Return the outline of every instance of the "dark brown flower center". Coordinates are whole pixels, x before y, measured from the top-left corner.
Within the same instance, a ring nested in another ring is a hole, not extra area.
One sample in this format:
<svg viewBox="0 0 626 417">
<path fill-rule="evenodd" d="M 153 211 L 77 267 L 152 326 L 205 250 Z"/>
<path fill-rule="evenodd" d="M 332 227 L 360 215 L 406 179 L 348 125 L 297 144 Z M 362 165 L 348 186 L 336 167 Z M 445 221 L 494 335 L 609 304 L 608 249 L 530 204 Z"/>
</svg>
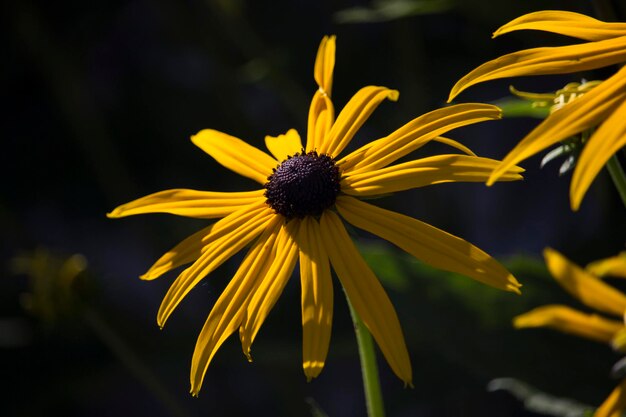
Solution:
<svg viewBox="0 0 626 417">
<path fill-rule="evenodd" d="M 325 210 L 334 205 L 335 201 L 340 189 L 340 172 L 333 158 L 324 154 L 319 155 L 314 151 L 307 153 L 302 152 L 290 157 L 278 166 L 268 178 L 268 182 L 264 185 L 266 202 L 275 212 L 284 215 L 287 219 L 302 218 L 306 216 L 320 216 Z"/>
</svg>

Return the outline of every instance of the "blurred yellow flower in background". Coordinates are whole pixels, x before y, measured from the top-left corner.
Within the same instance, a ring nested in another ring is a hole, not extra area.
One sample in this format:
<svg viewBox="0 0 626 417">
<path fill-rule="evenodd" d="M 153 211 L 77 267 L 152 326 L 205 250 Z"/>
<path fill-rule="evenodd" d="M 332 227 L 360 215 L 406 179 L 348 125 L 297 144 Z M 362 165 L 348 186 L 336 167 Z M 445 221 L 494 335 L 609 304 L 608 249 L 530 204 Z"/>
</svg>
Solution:
<svg viewBox="0 0 626 417">
<path fill-rule="evenodd" d="M 228 259 L 246 247 L 250 247 L 238 270 L 213 307 L 196 343 L 191 369 L 191 393 L 197 395 L 210 362 L 223 342 L 238 329 L 244 353 L 250 360 L 250 348 L 261 326 L 279 297 L 299 260 L 303 334 L 303 367 L 307 380 L 318 376 L 324 365 L 330 341 L 333 307 L 332 266 L 355 310 L 373 336 L 394 373 L 406 384 L 411 384 L 412 374 L 410 359 L 396 312 L 381 284 L 360 255 L 345 228 L 344 221 L 386 239 L 429 265 L 464 275 L 497 288 L 518 293 L 520 284 L 502 265 L 480 249 L 461 239 L 415 219 L 377 207 L 361 199 L 434 184 L 460 181 L 483 182 L 500 161 L 478 157 L 461 143 L 439 136 L 454 128 L 500 117 L 500 109 L 488 104 L 463 104 L 440 109 L 416 118 L 392 133 L 339 158 L 361 126 L 384 99 L 397 100 L 399 92 L 378 86 L 368 86 L 359 90 L 336 117 L 331 94 L 335 55 L 335 39 L 332 35 L 321 40 L 313 74 L 318 86 L 310 106 L 306 146 L 294 129 L 277 137 L 266 136 L 265 142 L 270 154 L 263 152 L 232 136 L 213 130 L 203 130 L 191 138 L 193 142 L 225 167 L 259 183 L 263 188 L 242 192 L 210 192 L 182 189 L 162 191 L 117 207 L 107 216 L 115 218 L 138 214 L 159 212 L 191 217 L 220 220 L 186 239 L 159 259 L 141 278 L 150 281 L 175 268 L 191 263 L 176 279 L 165 296 L 157 316 L 158 325 L 162 327 L 175 308 L 196 284 Z M 443 154 L 390 165 L 431 141 L 436 141 L 460 150 L 464 154 Z M 522 169 L 512 166 L 499 179 L 509 181 L 521 179 Z"/>
<path fill-rule="evenodd" d="M 561 305 L 552 305 L 542 306 L 514 318 L 514 326 L 518 328 L 537 327 L 547 327 L 588 339 L 608 344 L 618 351 L 626 354 L 626 327 L 624 323 L 624 315 L 626 311 L 626 295 L 605 283 L 593 272 L 602 270 L 602 275 L 613 275 L 625 277 L 623 274 L 626 267 L 626 256 L 620 255 L 592 263 L 585 269 L 580 268 L 555 250 L 548 248 L 544 250 L 545 262 L 551 274 L 564 289 L 586 306 L 598 311 L 619 318 L 613 320 L 594 313 L 586 313 Z M 624 380 L 610 395 L 595 413 L 593 417 L 618 417 L 626 408 L 626 380 Z"/>
<path fill-rule="evenodd" d="M 572 210 L 578 210 L 586 192 L 601 169 L 617 151 L 626 145 L 626 67 L 621 67 L 615 74 L 583 94 L 567 95 L 557 111 L 553 112 L 521 141 L 504 159 L 488 180 L 489 186 L 512 166 L 559 142 L 581 133 L 590 132 L 573 174 L 570 189 L 570 201 Z M 540 30 L 578 38 L 588 42 L 558 47 L 543 47 L 523 50 L 499 57 L 478 67 L 460 79 L 450 91 L 449 102 L 467 88 L 478 83 L 501 78 L 536 75 L 572 73 L 626 63 L 626 23 L 606 23 L 578 13 L 562 11 L 540 11 L 521 16 L 498 29 L 493 35 L 494 37 L 517 30 Z"/>
</svg>

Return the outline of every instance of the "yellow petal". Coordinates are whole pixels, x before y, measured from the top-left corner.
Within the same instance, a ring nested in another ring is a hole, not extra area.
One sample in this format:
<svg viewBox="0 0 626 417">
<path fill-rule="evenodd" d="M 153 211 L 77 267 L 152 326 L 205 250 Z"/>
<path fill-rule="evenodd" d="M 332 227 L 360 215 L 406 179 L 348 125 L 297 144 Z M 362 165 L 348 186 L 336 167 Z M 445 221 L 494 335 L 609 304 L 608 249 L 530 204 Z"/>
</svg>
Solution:
<svg viewBox="0 0 626 417">
<path fill-rule="evenodd" d="M 596 276 L 601 277 L 608 275 L 617 277 L 626 278 L 626 252 L 622 252 L 616 256 L 592 262 L 585 267 L 586 271 Z"/>
<path fill-rule="evenodd" d="M 482 182 L 486 180 L 500 161 L 484 158 L 465 155 L 438 155 L 391 166 L 383 169 L 368 171 L 362 171 L 358 174 L 345 176 L 341 183 L 341 191 L 347 194 L 358 196 L 370 196 L 390 193 L 430 185 L 448 182 Z M 520 174 L 523 170 L 518 167 L 513 167 L 507 174 L 502 176 L 500 180 L 510 181 L 523 179 Z"/>
<path fill-rule="evenodd" d="M 593 134 L 584 147 L 577 162 L 572 178 L 570 190 L 570 198 L 572 210 L 577 211 L 585 194 L 593 181 L 599 172 L 613 155 L 623 147 L 626 146 L 626 90 L 622 92 L 621 102 L 619 105 Z"/>
<path fill-rule="evenodd" d="M 367 171 L 384 167 L 404 156 L 416 150 L 430 141 L 438 139 L 440 135 L 459 127 L 487 120 L 499 119 L 501 115 L 500 109 L 492 105 L 476 103 L 468 103 L 445 107 L 427 113 L 413 120 L 386 137 L 375 141 L 371 144 L 352 153 L 340 160 L 341 167 L 344 173 L 354 173 Z"/>
<path fill-rule="evenodd" d="M 586 314 L 568 307 L 559 305 L 549 305 L 537 308 L 519 316 L 515 317 L 513 323 L 516 328 L 541 327 L 548 327 L 562 332 L 589 339 L 609 344 L 617 332 L 625 326 L 620 321 L 609 320 L 595 314 Z"/>
<path fill-rule="evenodd" d="M 244 192 L 220 192 L 200 191 L 185 189 L 173 189 L 154 193 L 119 206 L 106 216 L 110 218 L 117 218 L 146 213 L 164 213 L 197 218 L 216 218 L 223 217 L 263 198 L 263 190 Z"/>
<path fill-rule="evenodd" d="M 435 138 L 434 137 L 433 141 L 441 143 L 450 146 L 459 150 L 468 155 L 475 156 L 477 156 L 471 149 L 464 145 L 459 142 L 452 139 L 440 136 Z"/>
<path fill-rule="evenodd" d="M 317 55 L 314 67 L 314 77 L 321 91 L 330 96 L 332 89 L 333 73 L 335 62 L 336 36 L 332 35 L 333 36 L 325 36 L 322 40 L 318 49 Z"/>
<path fill-rule="evenodd" d="M 317 377 L 322 370 L 324 366 L 330 342 L 333 312 L 333 287 L 328 256 L 322 242 L 318 222 L 309 216 L 302 220 L 297 240 L 300 251 L 300 274 L 302 291 L 301 298 L 303 334 L 303 369 L 308 381 Z"/>
<path fill-rule="evenodd" d="M 193 143 L 215 159 L 219 163 L 229 169 L 241 175 L 252 179 L 261 184 L 266 184 L 268 176 L 272 173 L 272 169 L 277 167 L 278 161 L 267 154 L 239 139 L 221 132 L 209 129 L 206 129 L 191 137 Z"/>
<path fill-rule="evenodd" d="M 599 311 L 615 315 L 619 317 L 623 317 L 626 307 L 626 295 L 593 276 L 571 262 L 558 252 L 550 248 L 546 248 L 543 254 L 549 271 L 562 287 L 584 304 Z"/>
<path fill-rule="evenodd" d="M 180 274 L 170 287 L 162 302 L 157 315 L 157 322 L 161 328 L 176 307 L 188 293 L 199 281 L 229 258 L 238 252 L 263 231 L 275 215 L 269 207 L 261 206 L 260 208 L 243 210 L 234 213 L 218 222 L 228 223 L 228 227 L 216 227 L 205 239 L 205 245 L 199 258 L 189 267 Z"/>
<path fill-rule="evenodd" d="M 566 11 L 557 11 L 547 10 L 526 14 L 513 20 L 500 28 L 493 34 L 494 37 L 518 30 L 541 30 L 573 37 L 590 41 L 595 41 L 617 37 L 626 35 L 626 23 L 609 23 L 598 20 L 582 14 Z"/>
<path fill-rule="evenodd" d="M 288 156 L 292 156 L 302 150 L 303 146 L 299 135 L 295 129 L 290 129 L 284 134 L 279 135 L 278 137 L 268 136 L 265 137 L 265 144 L 268 149 L 276 159 L 278 161 L 282 161 L 286 160 Z"/>
<path fill-rule="evenodd" d="M 551 146 L 580 132 L 593 128 L 602 122 L 623 100 L 626 87 L 626 67 L 623 67 L 614 75 L 581 97 L 574 100 L 551 114 L 529 134 L 523 139 L 516 146 L 503 160 L 500 166 L 494 171 L 487 184 L 492 185 L 498 177 L 510 167 Z"/>
<path fill-rule="evenodd" d="M 280 225 L 283 220 L 279 216 L 275 216 L 261 236 L 256 241 L 245 257 L 237 271 L 214 305 L 198 337 L 192 359 L 190 378 L 192 395 L 197 396 L 209 365 L 215 354 L 223 343 L 239 326 L 246 312 L 247 302 L 256 282 L 266 273 L 273 261 L 272 251 Z"/>
<path fill-rule="evenodd" d="M 324 245 L 328 251 L 332 265 L 353 307 L 374 338 L 394 373 L 406 384 L 410 385 L 412 380 L 412 369 L 402 330 L 394 308 L 379 281 L 360 255 L 346 231 L 340 219 L 334 212 L 327 210 L 322 215 L 320 225 L 320 234 Z"/>
<path fill-rule="evenodd" d="M 391 90 L 385 87 L 371 86 L 367 86 L 358 91 L 350 100 L 338 115 L 336 120 L 323 142 L 319 146 L 318 153 L 328 154 L 336 158 L 349 143 L 355 134 L 383 100 L 388 99 L 394 101 L 398 99 L 399 93 L 395 90 Z"/>
<path fill-rule="evenodd" d="M 383 209 L 347 196 L 338 196 L 336 204 L 339 213 L 349 222 L 355 226 L 374 234 L 396 245 L 418 259 L 434 267 L 468 276 L 478 281 L 497 288 L 518 293 L 521 286 L 512 274 L 498 262 L 483 251 L 464 240 L 427 224 L 395 212 Z"/>
<path fill-rule="evenodd" d="M 596 411 L 592 417 L 620 417 L 626 409 L 626 379 L 624 379 L 611 393 L 607 399 L 603 403 Z"/>
<path fill-rule="evenodd" d="M 505 55 L 481 65 L 460 79 L 451 90 L 448 102 L 452 101 L 455 97 L 470 86 L 483 82 L 496 79 L 532 75 L 561 74 L 584 71 L 620 63 L 626 61 L 626 35 L 620 37 L 580 44 L 556 47 L 543 47 L 524 50 Z"/>
<path fill-rule="evenodd" d="M 260 328 L 278 299 L 294 269 L 298 256 L 298 249 L 294 239 L 300 222 L 293 220 L 283 225 L 278 233 L 275 245 L 276 253 L 274 261 L 255 289 L 247 306 L 246 316 L 240 328 L 240 337 L 244 354 L 250 359 L 250 348 Z"/>
<path fill-rule="evenodd" d="M 309 109 L 307 133 L 307 141 L 306 152 L 318 151 L 323 143 L 334 122 L 334 108 L 329 96 L 321 91 L 319 89 L 314 95 Z"/>
</svg>

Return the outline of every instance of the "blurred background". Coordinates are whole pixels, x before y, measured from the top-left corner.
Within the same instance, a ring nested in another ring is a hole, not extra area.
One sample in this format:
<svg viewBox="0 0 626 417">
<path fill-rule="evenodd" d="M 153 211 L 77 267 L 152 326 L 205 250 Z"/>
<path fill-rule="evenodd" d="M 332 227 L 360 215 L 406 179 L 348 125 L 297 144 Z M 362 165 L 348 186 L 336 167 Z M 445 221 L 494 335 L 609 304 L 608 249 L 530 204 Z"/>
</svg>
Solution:
<svg viewBox="0 0 626 417">
<path fill-rule="evenodd" d="M 309 103 L 314 91 L 313 64 L 319 42 L 325 34 L 337 34 L 337 53 L 333 99 L 338 110 L 362 85 L 383 85 L 400 90 L 400 101 L 383 103 L 356 137 L 353 146 L 384 136 L 420 114 L 442 107 L 454 82 L 484 61 L 525 47 L 565 44 L 571 40 L 549 34 L 522 32 L 491 40 L 493 30 L 525 12 L 546 9 L 571 10 L 595 15 L 598 6 L 610 6 L 623 19 L 626 5 L 618 1 L 364 0 L 259 2 L 239 0 L 40 2 L 12 0 L 2 4 L 3 62 L 0 73 L 5 111 L 0 169 L 4 170 L 5 186 L 0 196 L 1 263 L 0 298 L 0 416 L 223 416 L 258 415 L 291 416 L 360 416 L 365 412 L 357 350 L 346 303 L 337 287 L 332 341 L 327 364 L 321 376 L 308 384 L 301 370 L 300 286 L 292 278 L 253 346 L 254 363 L 247 363 L 235 336 L 225 343 L 210 366 L 199 399 L 188 394 L 188 373 L 195 340 L 208 312 L 237 266 L 238 256 L 221 267 L 188 295 L 161 332 L 156 325 L 156 311 L 176 271 L 150 283 L 137 279 L 162 254 L 207 222 L 164 215 L 149 215 L 109 221 L 104 215 L 117 205 L 169 187 L 224 191 L 256 189 L 255 184 L 224 169 L 190 142 L 189 137 L 204 128 L 218 129 L 262 148 L 265 134 L 277 135 L 294 126 L 304 137 Z M 474 243 L 509 266 L 524 286 L 522 298 L 478 285 L 468 279 L 435 271 L 361 233 L 360 249 L 384 283 L 396 307 L 411 351 L 415 389 L 404 389 L 383 360 L 380 365 L 387 411 L 390 416 L 538 416 L 556 411 L 523 405 L 522 382 L 546 394 L 576 400 L 575 411 L 600 404 L 617 383 L 609 377 L 611 365 L 620 358 L 607 347 L 546 330 L 513 330 L 511 318 L 538 305 L 560 302 L 578 307 L 547 274 L 540 253 L 548 245 L 580 264 L 624 251 L 625 211 L 606 172 L 598 176 L 577 213 L 570 212 L 568 194 L 570 175 L 558 176 L 559 161 L 539 170 L 540 155 L 524 162 L 525 181 L 487 187 L 482 184 L 446 184 L 403 193 L 376 203 L 427 222 Z M 527 117 L 478 124 L 448 134 L 483 156 L 501 158 L 539 121 Z M 570 82 L 607 76 L 603 72 L 495 81 L 470 88 L 456 102 L 492 102 L 508 95 L 509 84 L 525 91 L 553 91 Z M 502 377 L 516 378 L 501 390 L 487 390 L 489 381 Z"/>
</svg>

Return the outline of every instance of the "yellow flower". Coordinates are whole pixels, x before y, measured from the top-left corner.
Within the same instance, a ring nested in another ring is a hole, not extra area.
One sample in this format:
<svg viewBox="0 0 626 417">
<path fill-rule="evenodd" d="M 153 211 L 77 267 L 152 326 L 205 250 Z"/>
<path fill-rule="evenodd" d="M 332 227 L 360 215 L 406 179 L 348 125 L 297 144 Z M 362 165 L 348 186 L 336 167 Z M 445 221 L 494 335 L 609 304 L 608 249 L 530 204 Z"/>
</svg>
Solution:
<svg viewBox="0 0 626 417">
<path fill-rule="evenodd" d="M 606 314 L 616 316 L 619 320 L 611 319 L 595 314 L 584 313 L 566 306 L 558 305 L 552 305 L 542 306 L 514 318 L 514 326 L 518 328 L 535 327 L 549 327 L 567 333 L 611 345 L 617 351 L 626 352 L 626 327 L 624 323 L 624 314 L 626 310 L 626 295 L 605 283 L 589 271 L 601 266 L 606 263 L 592 263 L 585 270 L 572 263 L 556 251 L 547 247 L 544 251 L 544 257 L 549 270 L 553 276 L 562 287 L 586 306 Z M 610 395 L 595 413 L 593 417 L 615 417 L 620 416 L 622 411 L 626 410 L 626 380 L 624 380 Z M 615 264 L 616 260 L 610 257 L 610 264 Z"/>
<path fill-rule="evenodd" d="M 116 217 L 157 212 L 200 218 L 222 218 L 215 223 L 189 237 L 160 258 L 141 278 L 150 281 L 177 267 L 191 263 L 176 279 L 165 296 L 158 313 L 157 322 L 161 327 L 178 304 L 200 280 L 246 246 L 250 247 L 238 270 L 214 305 L 198 338 L 191 365 L 191 393 L 197 395 L 207 368 L 220 345 L 238 328 L 244 354 L 250 359 L 250 347 L 299 260 L 303 334 L 303 369 L 308 380 L 319 375 L 324 365 L 330 340 L 333 306 L 332 266 L 354 308 L 373 336 L 394 373 L 408 385 L 412 378 L 411 364 L 400 325 L 394 308 L 380 283 L 358 252 L 347 232 L 343 221 L 388 240 L 427 264 L 465 275 L 497 288 L 519 293 L 520 284 L 504 267 L 480 249 L 461 239 L 415 219 L 377 207 L 360 199 L 438 183 L 460 181 L 484 181 L 499 161 L 478 157 L 461 144 L 440 135 L 457 127 L 501 117 L 498 107 L 484 104 L 464 104 L 436 110 L 413 120 L 394 132 L 338 159 L 357 131 L 379 104 L 386 99 L 396 100 L 399 92 L 382 87 L 368 85 L 357 92 L 335 119 L 331 93 L 335 54 L 335 36 L 323 38 L 318 52 L 313 74 L 318 86 L 310 107 L 306 147 L 302 146 L 298 133 L 293 129 L 277 137 L 268 136 L 264 139 L 271 156 L 232 136 L 213 130 L 201 130 L 191 141 L 225 167 L 259 183 L 264 188 L 242 192 L 209 192 L 181 189 L 162 191 L 117 207 L 107 216 Z M 439 141 L 466 153 L 440 155 L 389 165 L 431 141 Z M 521 168 L 513 167 L 501 178 L 508 181 L 520 179 Z"/>
<path fill-rule="evenodd" d="M 572 210 L 578 210 L 585 193 L 601 169 L 612 156 L 626 144 L 626 65 L 613 75 L 583 95 L 579 95 L 558 111 L 553 112 L 518 144 L 505 158 L 488 180 L 489 186 L 512 166 L 553 145 L 577 134 L 597 128 L 585 145 L 574 171 L 570 187 L 570 199 Z M 581 14 L 562 11 L 542 11 L 520 16 L 494 32 L 494 37 L 517 30 L 541 30 L 578 38 L 588 42 L 558 47 L 543 47 L 523 50 L 503 56 L 483 64 L 459 80 L 451 90 L 449 101 L 455 98 L 460 92 L 477 83 L 500 78 L 535 75 L 571 73 L 609 66 L 626 62 L 626 23 L 606 23 Z"/>
</svg>

